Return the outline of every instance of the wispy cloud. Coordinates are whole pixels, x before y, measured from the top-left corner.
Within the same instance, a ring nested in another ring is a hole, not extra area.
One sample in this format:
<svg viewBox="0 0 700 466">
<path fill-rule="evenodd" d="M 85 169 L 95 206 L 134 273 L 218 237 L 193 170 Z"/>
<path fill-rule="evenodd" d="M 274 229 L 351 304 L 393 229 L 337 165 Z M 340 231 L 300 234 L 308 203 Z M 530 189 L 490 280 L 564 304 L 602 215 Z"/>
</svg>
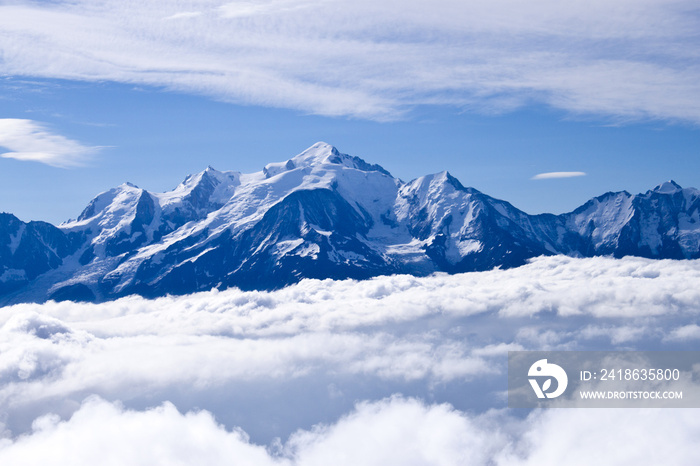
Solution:
<svg viewBox="0 0 700 466">
<path fill-rule="evenodd" d="M 25 161 L 32 161 L 63 168 L 83 165 L 90 157 L 97 152 L 98 148 L 86 146 L 78 142 L 54 133 L 41 123 L 32 120 L 22 119 L 0 119 L 0 146 L 10 150 L 10 152 L 0 153 L 0 157 L 9 158 Z"/>
<path fill-rule="evenodd" d="M 296 0 L 275 0 L 259 1 L 255 2 L 243 0 L 223 4 L 218 10 L 224 18 L 232 18 L 267 14 L 271 14 L 311 7 L 320 3 L 318 0 L 308 0 L 304 1 Z"/>
<path fill-rule="evenodd" d="M 190 11 L 186 12 L 181 12 L 173 14 L 164 18 L 166 20 L 167 20 L 189 19 L 198 17 L 202 15 L 202 12 L 194 11 Z"/>
<path fill-rule="evenodd" d="M 551 179 L 564 178 L 568 178 L 586 176 L 586 172 L 574 171 L 570 171 L 566 172 L 551 172 L 541 173 L 536 175 L 531 178 L 532 180 Z"/>
<path fill-rule="evenodd" d="M 98 2 L 79 0 L 47 6 L 28 1 L 0 7 L 0 28 L 2 32 L 0 74 L 135 83 L 200 94 L 231 102 L 291 108 L 324 115 L 342 115 L 378 119 L 398 118 L 415 105 L 450 105 L 473 111 L 507 111 L 532 103 L 544 104 L 576 114 L 601 115 L 610 120 L 658 119 L 683 120 L 700 124 L 700 57 L 697 31 L 700 27 L 693 0 L 595 1 L 576 0 L 563 4 L 549 0 L 524 3 L 514 0 L 455 2 L 450 0 L 389 2 L 339 0 L 189 1 L 160 0 L 133 5 L 113 0 Z M 184 21 L 161 21 L 163 17 Z"/>
<path fill-rule="evenodd" d="M 666 337 L 667 340 L 700 340 L 700 327 L 696 324 L 689 324 L 672 330 Z"/>
</svg>

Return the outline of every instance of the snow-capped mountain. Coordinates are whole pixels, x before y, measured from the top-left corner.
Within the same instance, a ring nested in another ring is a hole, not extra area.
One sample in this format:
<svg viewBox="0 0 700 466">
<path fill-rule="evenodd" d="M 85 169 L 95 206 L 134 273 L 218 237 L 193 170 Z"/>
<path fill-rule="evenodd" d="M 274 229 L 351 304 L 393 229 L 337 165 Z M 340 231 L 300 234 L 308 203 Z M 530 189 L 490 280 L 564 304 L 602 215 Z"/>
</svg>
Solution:
<svg viewBox="0 0 700 466">
<path fill-rule="evenodd" d="M 103 300 L 134 293 L 152 297 L 235 286 L 247 289 L 275 289 L 305 278 L 362 278 L 391 273 L 429 274 L 436 271 L 457 272 L 519 266 L 532 257 L 545 254 L 639 256 L 654 258 L 700 258 L 700 191 L 667 182 L 643 194 L 609 193 L 594 199 L 569 214 L 528 215 L 509 204 L 462 185 L 446 171 L 404 183 L 379 166 L 339 152 L 328 144 L 318 143 L 296 156 L 281 163 L 270 163 L 257 173 L 220 172 L 212 168 L 188 177 L 172 191 L 155 194 L 127 183 L 101 194 L 91 201 L 77 219 L 56 227 L 42 222 L 23 223 L 10 214 L 0 214 L 0 296 L 4 303 L 52 299 Z"/>
</svg>

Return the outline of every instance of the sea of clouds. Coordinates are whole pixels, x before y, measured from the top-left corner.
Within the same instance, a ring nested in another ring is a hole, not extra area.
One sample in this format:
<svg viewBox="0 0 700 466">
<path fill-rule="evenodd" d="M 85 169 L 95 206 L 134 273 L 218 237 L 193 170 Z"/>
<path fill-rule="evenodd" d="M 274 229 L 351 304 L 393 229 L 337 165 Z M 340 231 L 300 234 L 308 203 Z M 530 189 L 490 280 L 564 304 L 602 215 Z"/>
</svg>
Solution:
<svg viewBox="0 0 700 466">
<path fill-rule="evenodd" d="M 24 304 L 0 308 L 0 464 L 209 464 L 301 465 L 332 464 L 460 464 L 700 464 L 700 451 L 694 446 L 700 435 L 700 419 L 693 409 L 558 409 L 531 411 L 507 409 L 507 351 L 512 350 L 697 350 L 700 345 L 700 261 L 657 261 L 638 258 L 603 258 L 577 259 L 558 256 L 536 259 L 517 269 L 429 277 L 391 276 L 364 281 L 308 280 L 274 292 L 215 291 L 153 300 L 131 297 L 101 304 L 67 303 Z"/>
</svg>

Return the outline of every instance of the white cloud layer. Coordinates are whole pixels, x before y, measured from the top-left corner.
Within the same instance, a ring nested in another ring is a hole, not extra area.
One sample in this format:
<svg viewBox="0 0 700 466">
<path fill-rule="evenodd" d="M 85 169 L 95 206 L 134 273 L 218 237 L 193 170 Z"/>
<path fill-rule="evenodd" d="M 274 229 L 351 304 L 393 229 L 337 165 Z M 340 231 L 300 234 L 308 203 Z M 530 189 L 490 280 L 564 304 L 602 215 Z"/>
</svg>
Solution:
<svg viewBox="0 0 700 466">
<path fill-rule="evenodd" d="M 590 464 L 604 450 L 603 464 L 617 464 L 670 455 L 668 464 L 696 464 L 700 421 L 687 410 L 555 410 L 521 419 L 505 413 L 506 359 L 508 350 L 579 349 L 697 349 L 700 302 L 700 261 L 595 258 L 579 259 L 557 256 L 536 259 L 521 268 L 454 275 L 380 277 L 365 281 L 310 280 L 273 292 L 216 291 L 150 300 L 134 297 L 100 304 L 70 303 L 21 304 L 0 309 L 0 432 L 5 429 L 6 440 L 0 440 L 0 464 L 37 464 L 54 452 L 71 464 L 95 464 L 96 455 L 108 453 L 119 464 L 191 464 L 201 451 L 206 464 L 221 464 L 235 456 L 243 464 L 413 464 L 484 464 Z"/>
<path fill-rule="evenodd" d="M 208 412 L 190 412 L 182 415 L 171 403 L 142 411 L 125 410 L 122 406 L 92 397 L 67 422 L 49 414 L 36 420 L 30 433 L 13 440 L 0 440 L 0 463 L 17 465 L 91 466 L 96 464 L 161 465 L 190 465 L 323 466 L 331 464 L 340 466 L 429 465 L 459 466 L 576 465 L 658 464 L 695 465 L 700 461 L 700 452 L 694 445 L 700 433 L 700 421 L 693 410 L 670 409 L 638 410 L 555 410 L 534 413 L 522 420 L 496 411 L 477 416 L 458 411 L 446 404 L 426 404 L 416 399 L 397 397 L 357 405 L 354 410 L 331 425 L 319 425 L 311 430 L 298 430 L 285 444 L 277 443 L 266 448 L 255 444 L 240 430 L 227 430 Z"/>
<path fill-rule="evenodd" d="M 90 156 L 94 154 L 98 148 L 85 146 L 78 142 L 52 132 L 42 124 L 33 120 L 0 118 L 0 146 L 10 150 L 10 152 L 0 153 L 0 157 L 28 161 L 38 162 L 57 167 L 69 167 L 83 165 Z"/>
<path fill-rule="evenodd" d="M 580 114 L 595 114 L 622 120 L 654 118 L 700 122 L 700 60 L 697 53 L 699 23 L 693 0 L 552 1 L 484 0 L 457 2 L 452 0 L 420 1 L 317 0 L 193 1 L 161 0 L 128 4 L 115 0 L 41 3 L 22 1 L 0 6 L 0 74 L 143 84 L 206 95 L 226 101 L 297 109 L 319 114 L 392 120 L 415 105 L 450 105 L 485 112 L 510 110 L 533 102 Z"/>
</svg>

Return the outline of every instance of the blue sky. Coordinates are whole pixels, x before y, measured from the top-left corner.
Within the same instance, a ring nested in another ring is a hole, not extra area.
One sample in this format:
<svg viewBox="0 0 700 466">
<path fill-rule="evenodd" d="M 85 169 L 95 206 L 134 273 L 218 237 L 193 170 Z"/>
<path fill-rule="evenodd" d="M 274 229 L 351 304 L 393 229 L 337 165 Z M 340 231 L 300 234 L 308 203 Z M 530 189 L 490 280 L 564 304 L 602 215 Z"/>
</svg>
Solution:
<svg viewBox="0 0 700 466">
<path fill-rule="evenodd" d="M 0 11 L 0 208 L 26 220 L 44 220 L 56 223 L 78 215 L 92 197 L 127 180 L 153 192 L 172 189 L 187 175 L 211 165 L 220 170 L 257 171 L 268 162 L 286 160 L 319 140 L 331 143 L 343 151 L 380 165 L 405 180 L 447 169 L 464 183 L 531 213 L 570 211 L 593 196 L 612 190 L 644 191 L 670 178 L 684 186 L 700 187 L 700 17 L 696 2 L 683 0 L 523 2 L 513 0 L 420 2 L 319 0 L 217 1 L 151 1 L 142 5 L 112 0 L 65 2 L 2 2 Z M 532 180 L 535 175 L 553 172 L 583 172 L 584 176 Z"/>
</svg>

